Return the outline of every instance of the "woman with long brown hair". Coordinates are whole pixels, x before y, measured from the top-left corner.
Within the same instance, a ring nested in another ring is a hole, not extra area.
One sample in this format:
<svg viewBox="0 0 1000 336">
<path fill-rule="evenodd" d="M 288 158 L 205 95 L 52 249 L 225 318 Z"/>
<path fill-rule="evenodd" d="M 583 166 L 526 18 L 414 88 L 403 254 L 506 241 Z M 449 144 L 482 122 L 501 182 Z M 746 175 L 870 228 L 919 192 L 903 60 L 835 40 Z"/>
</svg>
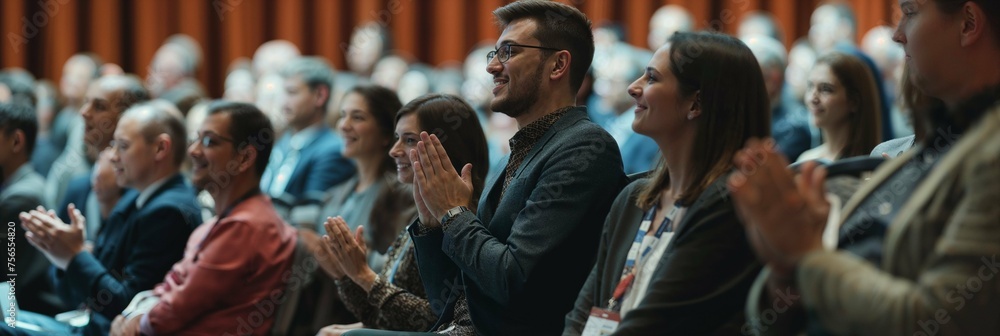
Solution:
<svg viewBox="0 0 1000 336">
<path fill-rule="evenodd" d="M 867 155 L 881 142 L 880 99 L 874 76 L 862 60 L 849 54 L 838 52 L 832 52 L 819 58 L 809 73 L 804 101 L 813 118 L 814 123 L 822 132 L 824 143 L 800 155 L 797 161 L 816 160 L 835 161 L 842 158 Z"/>
</svg>

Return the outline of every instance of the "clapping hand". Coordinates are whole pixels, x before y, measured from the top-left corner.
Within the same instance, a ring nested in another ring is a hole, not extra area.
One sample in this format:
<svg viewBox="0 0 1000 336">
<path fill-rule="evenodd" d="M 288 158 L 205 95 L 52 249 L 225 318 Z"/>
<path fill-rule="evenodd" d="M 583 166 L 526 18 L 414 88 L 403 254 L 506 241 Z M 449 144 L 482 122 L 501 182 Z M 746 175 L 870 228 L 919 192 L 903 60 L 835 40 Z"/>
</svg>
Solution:
<svg viewBox="0 0 1000 336">
<path fill-rule="evenodd" d="M 337 264 L 343 274 L 368 292 L 374 284 L 376 275 L 367 264 L 367 248 L 364 236 L 363 226 L 359 226 L 352 236 L 347 224 L 341 217 L 328 218 L 324 224 L 327 234 L 323 238 Z"/>
<path fill-rule="evenodd" d="M 473 193 L 472 178 L 472 165 L 467 163 L 462 169 L 461 175 L 456 171 L 441 142 L 436 135 L 430 135 L 426 132 L 420 132 L 421 141 L 417 145 L 417 149 L 411 150 L 409 157 L 413 161 L 414 179 L 414 197 L 417 205 L 421 223 L 426 226 L 433 227 L 440 224 L 437 219 L 442 217 L 452 208 L 469 204 Z"/>
<path fill-rule="evenodd" d="M 808 253 L 822 249 L 822 234 L 825 227 L 830 206 L 826 199 L 824 185 L 827 170 L 813 162 L 803 163 L 799 176 L 793 176 L 786 159 L 774 148 L 773 141 L 750 139 L 742 150 L 738 151 L 733 161 L 737 169 L 729 178 L 728 184 L 736 209 L 744 224 L 750 242 L 759 258 L 770 265 L 776 276 L 783 278 L 790 277 L 799 260 Z"/>
<path fill-rule="evenodd" d="M 25 235 L 29 243 L 42 251 L 50 261 L 60 269 L 65 270 L 71 260 L 79 253 L 84 250 L 85 242 L 85 227 L 86 219 L 73 203 L 68 206 L 71 219 L 71 224 L 64 223 L 50 210 L 46 211 L 41 205 L 35 210 L 20 213 L 19 217 L 22 226 L 26 231 Z"/>
</svg>

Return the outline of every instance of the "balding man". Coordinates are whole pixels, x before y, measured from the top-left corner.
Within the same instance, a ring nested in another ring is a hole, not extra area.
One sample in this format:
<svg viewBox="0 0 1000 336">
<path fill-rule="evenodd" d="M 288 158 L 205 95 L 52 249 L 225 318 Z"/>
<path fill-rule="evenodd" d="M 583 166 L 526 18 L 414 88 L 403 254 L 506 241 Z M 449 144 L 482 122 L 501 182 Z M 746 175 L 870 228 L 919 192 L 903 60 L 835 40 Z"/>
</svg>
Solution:
<svg viewBox="0 0 1000 336">
<path fill-rule="evenodd" d="M 687 32 L 694 30 L 694 18 L 685 8 L 678 5 L 667 5 L 658 9 L 651 18 L 649 24 L 648 43 L 650 50 L 656 50 L 668 41 L 670 36 L 679 31 Z"/>
<path fill-rule="evenodd" d="M 832 50 L 839 45 L 854 46 L 854 40 L 857 33 L 857 21 L 853 10 L 848 4 L 832 2 L 817 7 L 812 14 L 810 20 L 811 25 L 808 37 L 811 44 L 817 51 L 818 53 L 823 54 Z"/>
<path fill-rule="evenodd" d="M 190 234 L 201 222 L 200 206 L 195 199 L 195 191 L 178 171 L 186 156 L 186 129 L 179 113 L 157 103 L 147 103 L 130 108 L 122 117 L 114 133 L 111 162 L 119 186 L 135 189 L 126 193 L 109 216 L 108 222 L 98 238 L 91 253 L 83 248 L 85 216 L 70 204 L 71 224 L 67 224 L 55 217 L 39 211 L 21 214 L 21 223 L 28 232 L 29 242 L 46 252 L 48 258 L 58 268 L 55 279 L 58 294 L 67 305 L 74 306 L 84 305 L 91 310 L 90 324 L 86 328 L 86 334 L 107 334 L 110 329 L 110 321 L 124 309 L 136 293 L 152 288 L 183 255 L 184 246 Z"/>
<path fill-rule="evenodd" d="M 72 179 L 79 176 L 88 176 L 92 162 L 96 161 L 98 153 L 109 145 L 120 115 L 132 105 L 149 99 L 149 94 L 138 79 L 133 76 L 106 76 L 99 79 L 89 86 L 80 112 L 84 122 L 70 131 L 67 148 L 53 164 L 47 178 L 45 190 L 47 207 L 57 207 L 67 194 L 67 187 Z M 82 142 L 83 146 L 78 145 Z"/>
</svg>

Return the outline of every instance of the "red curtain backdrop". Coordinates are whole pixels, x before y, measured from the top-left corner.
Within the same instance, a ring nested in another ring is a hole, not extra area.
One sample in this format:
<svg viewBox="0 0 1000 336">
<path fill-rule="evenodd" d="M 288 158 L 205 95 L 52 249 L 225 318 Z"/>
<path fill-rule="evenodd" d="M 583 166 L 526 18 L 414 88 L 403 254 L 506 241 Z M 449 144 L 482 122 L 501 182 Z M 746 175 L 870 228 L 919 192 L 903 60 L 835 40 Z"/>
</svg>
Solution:
<svg viewBox="0 0 1000 336">
<path fill-rule="evenodd" d="M 23 67 L 39 77 L 57 80 L 61 75 L 63 63 L 75 52 L 91 51 L 106 61 L 119 64 L 128 72 L 144 76 L 155 51 L 169 35 L 180 33 L 189 35 L 201 43 L 206 58 L 196 74 L 213 96 L 220 96 L 227 66 L 238 57 L 251 57 L 259 44 L 274 39 L 285 39 L 297 44 L 303 53 L 326 57 L 339 69 L 345 69 L 344 50 L 354 26 L 371 21 L 379 22 L 390 29 L 396 51 L 432 65 L 464 60 L 466 54 L 480 41 L 492 42 L 499 34 L 492 21 L 491 10 L 511 1 L 501 0 L 1 0 L 0 5 L 0 26 L 4 42 L 0 50 L 0 67 Z M 649 19 L 658 6 L 676 4 L 689 8 L 696 20 L 697 28 L 718 27 L 729 33 L 734 32 L 739 19 L 747 12 L 761 10 L 774 13 L 784 31 L 786 45 L 807 34 L 811 12 L 823 0 L 559 0 L 579 8 L 589 16 L 595 24 L 607 21 L 620 22 L 625 29 L 627 41 L 638 46 L 645 46 Z M 858 40 L 870 28 L 880 25 L 894 25 L 898 16 L 895 0 L 844 0 L 856 10 L 859 26 Z"/>
</svg>

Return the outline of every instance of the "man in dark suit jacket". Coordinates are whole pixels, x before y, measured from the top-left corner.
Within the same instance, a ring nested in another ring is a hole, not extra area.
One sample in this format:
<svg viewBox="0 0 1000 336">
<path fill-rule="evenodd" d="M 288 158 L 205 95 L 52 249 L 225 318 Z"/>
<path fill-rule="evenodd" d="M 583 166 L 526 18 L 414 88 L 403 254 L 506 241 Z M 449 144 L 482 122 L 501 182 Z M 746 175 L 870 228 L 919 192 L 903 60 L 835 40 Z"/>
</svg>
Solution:
<svg viewBox="0 0 1000 336">
<path fill-rule="evenodd" d="M 22 223 L 35 237 L 33 244 L 44 248 L 58 269 L 55 276 L 59 295 L 69 305 L 83 305 L 91 309 L 91 321 L 86 329 L 85 334 L 104 334 L 108 332 L 111 320 L 125 308 L 137 292 L 150 289 L 161 280 L 175 262 L 181 259 L 188 237 L 195 227 L 201 223 L 200 207 L 195 198 L 195 191 L 177 171 L 185 157 L 186 132 L 180 115 L 155 103 L 134 106 L 122 117 L 114 134 L 111 162 L 119 185 L 135 189 L 125 194 L 110 215 L 105 227 L 97 238 L 93 252 L 89 252 L 83 249 L 83 226 L 86 219 L 77 208 L 69 208 L 73 224 L 69 225 L 35 210 L 28 216 L 22 216 Z"/>
<path fill-rule="evenodd" d="M 330 99 L 333 83 L 333 72 L 325 62 L 316 57 L 304 57 L 290 62 L 282 71 L 287 98 L 282 110 L 288 121 L 289 131 L 279 139 L 271 155 L 269 163 L 261 180 L 261 190 L 273 197 L 279 197 L 287 193 L 298 200 L 310 192 L 323 192 L 349 178 L 355 173 L 355 165 L 341 155 L 342 145 L 341 139 L 324 125 L 326 107 Z"/>
<path fill-rule="evenodd" d="M 409 227 L 415 243 L 421 275 L 436 273 L 446 274 L 456 267 L 460 271 L 465 298 L 452 299 L 439 324 L 452 317 L 452 334 L 517 335 L 560 333 L 563 327 L 562 317 L 570 309 L 593 264 L 604 219 L 616 195 L 627 182 L 617 144 L 609 134 L 589 119 L 585 108 L 572 106 L 593 54 L 593 40 L 589 19 L 573 7 L 553 2 L 521 1 L 499 8 L 493 14 L 504 29 L 487 67 L 496 84 L 490 109 L 515 117 L 520 129 L 511 140 L 511 155 L 503 160 L 506 170 L 487 185 L 476 214 L 466 208 L 471 194 L 471 169 L 487 169 L 465 165 L 460 176 L 451 165 L 438 138 L 422 134 L 422 143 L 411 155 L 417 177 L 415 198 L 421 211 L 418 224 Z M 424 280 L 432 304 L 440 293 L 448 293 L 447 282 Z M 555 29 L 551 16 L 558 14 L 560 29 Z"/>
</svg>

